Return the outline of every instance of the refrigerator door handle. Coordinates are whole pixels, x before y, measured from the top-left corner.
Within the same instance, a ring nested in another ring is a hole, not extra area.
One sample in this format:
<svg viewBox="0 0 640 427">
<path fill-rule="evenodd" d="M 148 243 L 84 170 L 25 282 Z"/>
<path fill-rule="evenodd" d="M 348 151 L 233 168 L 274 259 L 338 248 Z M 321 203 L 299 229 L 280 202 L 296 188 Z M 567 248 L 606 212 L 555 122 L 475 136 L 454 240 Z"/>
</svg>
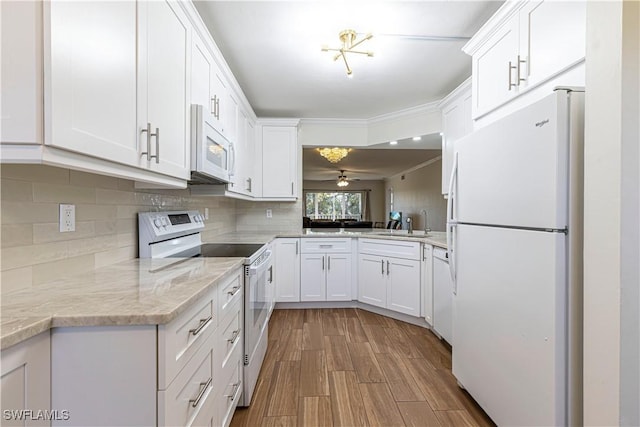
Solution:
<svg viewBox="0 0 640 427">
<path fill-rule="evenodd" d="M 456 275 L 455 268 L 455 237 L 454 233 L 457 222 L 454 217 L 454 203 L 456 195 L 456 191 L 458 168 L 458 155 L 457 151 L 454 155 L 454 161 L 450 178 L 449 187 L 449 196 L 447 202 L 447 226 L 446 230 L 447 244 L 447 248 L 450 255 L 449 264 L 449 271 L 453 286 L 453 295 L 457 293 Z"/>
</svg>

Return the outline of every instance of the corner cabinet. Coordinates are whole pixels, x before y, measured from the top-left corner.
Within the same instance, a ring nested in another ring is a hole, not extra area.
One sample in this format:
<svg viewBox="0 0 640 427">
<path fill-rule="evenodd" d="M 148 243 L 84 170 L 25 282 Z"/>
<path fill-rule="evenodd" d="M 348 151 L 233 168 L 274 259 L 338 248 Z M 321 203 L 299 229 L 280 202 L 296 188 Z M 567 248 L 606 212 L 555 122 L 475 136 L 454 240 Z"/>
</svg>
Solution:
<svg viewBox="0 0 640 427">
<path fill-rule="evenodd" d="M 297 139 L 297 132 L 298 120 L 282 119 L 283 120 L 272 119 L 270 120 L 258 120 L 258 124 L 260 139 L 260 151 L 262 155 L 262 199 L 269 200 L 295 201 L 299 197 L 298 180 L 299 172 L 298 172 L 300 152 Z"/>
<path fill-rule="evenodd" d="M 49 330 L 13 346 L 2 350 L 0 354 L 1 375 L 0 379 L 1 389 L 1 407 L 4 425 L 39 426 L 47 426 L 51 423 L 45 419 L 36 420 L 35 418 L 40 411 L 51 411 L 51 392 L 50 335 Z M 34 419 L 27 418 L 22 420 L 17 418 L 9 419 L 10 414 L 18 414 L 22 410 L 32 410 Z M 55 415 L 61 419 L 67 419 L 71 414 L 63 408 L 53 408 L 57 410 Z"/>
<path fill-rule="evenodd" d="M 584 69 L 574 73 L 568 71 L 584 63 L 586 36 L 586 1 L 529 0 L 531 1 L 506 2 L 467 44 L 463 47 L 463 51 L 472 56 L 473 118 L 478 119 L 519 96 L 550 81 L 555 85 L 584 85 Z"/>
<path fill-rule="evenodd" d="M 358 264 L 359 271 L 358 300 L 365 303 L 418 317 L 421 311 L 421 282 L 420 243 L 395 240 L 369 239 L 360 239 L 360 246 Z"/>
<path fill-rule="evenodd" d="M 455 141 L 468 134 L 473 131 L 473 122 L 471 114 L 472 95 L 471 88 L 471 78 L 469 78 L 442 100 L 438 106 L 442 113 L 442 195 L 448 195 L 451 172 L 455 150 Z"/>
</svg>

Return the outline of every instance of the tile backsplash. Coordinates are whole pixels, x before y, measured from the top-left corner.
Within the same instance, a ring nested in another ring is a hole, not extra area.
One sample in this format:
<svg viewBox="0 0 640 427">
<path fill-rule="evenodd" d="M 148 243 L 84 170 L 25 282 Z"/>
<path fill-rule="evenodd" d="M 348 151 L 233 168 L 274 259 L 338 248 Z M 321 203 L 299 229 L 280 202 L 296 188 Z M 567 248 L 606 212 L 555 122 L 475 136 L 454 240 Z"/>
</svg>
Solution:
<svg viewBox="0 0 640 427">
<path fill-rule="evenodd" d="M 99 267 L 137 257 L 137 213 L 143 211 L 168 210 L 179 208 L 197 209 L 204 213 L 204 208 L 209 208 L 209 220 L 205 221 L 205 229 L 202 236 L 204 241 L 216 235 L 236 230 L 236 200 L 220 197 L 192 197 L 188 190 L 136 190 L 132 181 L 60 168 L 38 165 L 3 165 L 0 169 L 1 178 L 1 247 L 0 266 L 3 291 L 53 280 L 64 275 L 86 272 Z M 76 232 L 61 233 L 58 230 L 59 203 L 76 204 Z"/>
</svg>

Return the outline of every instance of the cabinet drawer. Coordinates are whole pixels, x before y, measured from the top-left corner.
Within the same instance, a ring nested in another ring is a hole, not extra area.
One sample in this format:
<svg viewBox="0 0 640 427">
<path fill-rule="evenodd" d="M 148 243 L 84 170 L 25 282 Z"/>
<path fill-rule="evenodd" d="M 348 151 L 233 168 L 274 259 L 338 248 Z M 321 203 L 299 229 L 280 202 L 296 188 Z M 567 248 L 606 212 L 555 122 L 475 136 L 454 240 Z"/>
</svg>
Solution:
<svg viewBox="0 0 640 427">
<path fill-rule="evenodd" d="M 243 376 L 243 366 L 241 357 L 230 366 L 232 369 L 228 373 L 227 380 L 221 383 L 220 394 L 217 399 L 219 404 L 218 411 L 220 415 L 220 421 L 218 425 L 222 427 L 228 427 L 231 421 L 233 414 L 243 390 L 243 384 L 242 380 Z"/>
<path fill-rule="evenodd" d="M 208 337 L 196 354 L 186 365 L 167 389 L 158 393 L 158 426 L 176 426 L 181 425 L 190 426 L 196 417 L 201 418 L 201 413 L 209 412 L 213 415 L 215 408 L 215 394 L 213 385 L 217 380 L 214 376 L 214 352 L 215 333 L 209 331 Z"/>
<path fill-rule="evenodd" d="M 219 292 L 218 301 L 219 305 L 218 310 L 218 319 L 221 321 L 227 317 L 229 313 L 233 311 L 235 304 L 243 299 L 243 274 L 242 276 L 243 269 L 240 269 L 218 287 Z"/>
<path fill-rule="evenodd" d="M 244 333 L 242 329 L 242 314 L 240 300 L 232 308 L 232 313 L 222 322 L 218 328 L 216 350 L 217 354 L 216 361 L 216 366 L 220 367 L 224 370 L 233 356 L 238 357 L 235 353 L 236 348 L 242 348 Z"/>
<path fill-rule="evenodd" d="M 360 239 L 359 244 L 359 252 L 364 254 L 381 255 L 379 256 L 419 260 L 421 259 L 420 246 L 420 242 L 415 242 L 396 240 L 370 239 Z"/>
<path fill-rule="evenodd" d="M 175 377 L 202 344 L 206 336 L 216 328 L 218 320 L 216 313 L 217 301 L 217 291 L 214 289 L 185 312 L 168 324 L 158 326 L 158 387 L 160 391 L 166 389 Z"/>
<path fill-rule="evenodd" d="M 351 251 L 351 239 L 347 238 L 334 239 L 324 238 L 301 238 L 301 253 L 330 253 L 334 252 L 347 253 Z"/>
</svg>

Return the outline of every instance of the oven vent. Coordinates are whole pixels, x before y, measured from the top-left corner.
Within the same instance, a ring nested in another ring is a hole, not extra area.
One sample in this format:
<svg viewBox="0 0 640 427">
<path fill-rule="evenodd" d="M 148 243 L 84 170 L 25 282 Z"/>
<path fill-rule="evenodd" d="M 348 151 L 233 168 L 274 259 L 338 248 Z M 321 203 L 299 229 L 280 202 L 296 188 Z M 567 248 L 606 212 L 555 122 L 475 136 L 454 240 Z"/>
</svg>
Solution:
<svg viewBox="0 0 640 427">
<path fill-rule="evenodd" d="M 250 273 L 250 266 L 244 266 L 244 275 L 247 277 L 249 277 Z"/>
</svg>

